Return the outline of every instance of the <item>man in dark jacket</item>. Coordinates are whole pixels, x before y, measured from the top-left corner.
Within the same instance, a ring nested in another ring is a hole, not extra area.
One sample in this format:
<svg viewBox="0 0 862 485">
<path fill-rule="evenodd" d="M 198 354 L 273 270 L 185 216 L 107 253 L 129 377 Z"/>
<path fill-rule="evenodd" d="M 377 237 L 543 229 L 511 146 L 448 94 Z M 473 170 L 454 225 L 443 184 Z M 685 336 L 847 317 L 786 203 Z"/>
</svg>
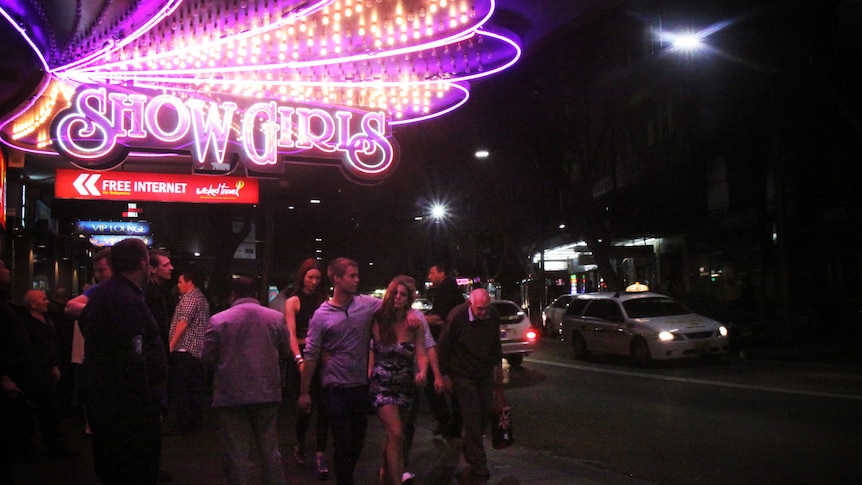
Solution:
<svg viewBox="0 0 862 485">
<path fill-rule="evenodd" d="M 25 448 L 29 438 L 26 423 L 30 422 L 33 412 L 32 403 L 24 392 L 34 380 L 34 361 L 28 333 L 20 313 L 8 300 L 11 284 L 10 271 L 0 259 L 0 394 L 0 450 L 0 483 L 14 484 L 13 471 L 16 458 Z"/>
<path fill-rule="evenodd" d="M 471 291 L 469 301 L 455 308 L 449 315 L 438 342 L 438 350 L 441 373 L 447 381 L 446 385 L 452 389 L 457 398 L 463 419 L 462 432 L 462 454 L 467 465 L 458 474 L 485 478 L 489 476 L 486 455 L 482 440 L 483 430 L 487 427 L 491 413 L 494 386 L 502 383 L 500 324 L 499 316 L 491 305 L 489 294 L 483 288 Z"/>
<path fill-rule="evenodd" d="M 157 482 L 161 449 L 161 416 L 166 404 L 167 357 L 158 326 L 144 300 L 143 288 L 150 272 L 147 249 L 141 240 L 131 238 L 120 241 L 112 249 L 113 278 L 95 288 L 78 321 L 85 339 L 85 356 L 84 370 L 88 387 L 86 395 L 90 424 L 94 434 L 93 443 L 94 461 L 100 463 L 99 478 L 104 485 L 152 485 Z"/>
<path fill-rule="evenodd" d="M 433 337 L 438 340 L 443 326 L 450 312 L 456 307 L 464 303 L 465 299 L 453 276 L 450 275 L 451 271 L 447 265 L 442 262 L 438 262 L 429 269 L 428 278 L 432 286 L 428 294 L 429 298 L 432 303 L 432 309 L 426 317 Z M 435 435 L 441 434 L 445 437 L 450 438 L 460 436 L 461 418 L 456 401 L 453 397 L 451 404 L 447 399 L 446 395 L 435 392 L 435 385 L 433 375 L 429 375 L 425 389 L 425 395 L 433 416 L 438 423 L 434 431 Z M 410 433 L 410 441 L 412 441 L 412 426 L 405 425 L 405 434 Z"/>
<path fill-rule="evenodd" d="M 36 406 L 36 414 L 43 441 L 49 457 L 75 457 L 77 453 L 67 449 L 61 434 L 57 398 L 57 385 L 61 377 L 58 338 L 55 326 L 48 311 L 49 301 L 43 290 L 33 289 L 26 292 L 24 299 L 24 321 L 30 340 L 33 356 L 35 374 L 33 384 L 28 393 L 28 397 Z"/>
</svg>

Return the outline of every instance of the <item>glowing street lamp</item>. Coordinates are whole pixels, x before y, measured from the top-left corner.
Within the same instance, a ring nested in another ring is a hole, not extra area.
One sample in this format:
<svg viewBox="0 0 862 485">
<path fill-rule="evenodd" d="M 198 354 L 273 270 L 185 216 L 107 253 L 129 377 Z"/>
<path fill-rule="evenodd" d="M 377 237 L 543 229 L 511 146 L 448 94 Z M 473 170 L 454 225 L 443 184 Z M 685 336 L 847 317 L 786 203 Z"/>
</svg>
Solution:
<svg viewBox="0 0 862 485">
<path fill-rule="evenodd" d="M 703 38 L 696 33 L 686 32 L 671 37 L 672 41 L 671 50 L 687 52 L 694 52 L 703 48 L 704 46 Z"/>
<path fill-rule="evenodd" d="M 447 217 L 448 212 L 447 208 L 444 204 L 438 203 L 434 203 L 431 208 L 431 217 L 434 219 L 435 223 L 439 223 L 439 222 Z"/>
</svg>

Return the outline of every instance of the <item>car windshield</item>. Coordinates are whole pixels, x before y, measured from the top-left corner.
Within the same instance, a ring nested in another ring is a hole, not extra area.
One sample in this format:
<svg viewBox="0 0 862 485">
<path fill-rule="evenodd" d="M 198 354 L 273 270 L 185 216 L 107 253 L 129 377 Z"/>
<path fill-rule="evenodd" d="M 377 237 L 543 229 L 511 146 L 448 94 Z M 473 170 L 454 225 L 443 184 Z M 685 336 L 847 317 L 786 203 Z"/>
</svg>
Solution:
<svg viewBox="0 0 862 485">
<path fill-rule="evenodd" d="M 654 297 L 648 298 L 638 298 L 627 301 L 623 303 L 624 309 L 629 318 L 644 318 L 659 317 L 690 314 L 691 310 L 686 307 L 682 304 L 670 298 Z"/>
</svg>

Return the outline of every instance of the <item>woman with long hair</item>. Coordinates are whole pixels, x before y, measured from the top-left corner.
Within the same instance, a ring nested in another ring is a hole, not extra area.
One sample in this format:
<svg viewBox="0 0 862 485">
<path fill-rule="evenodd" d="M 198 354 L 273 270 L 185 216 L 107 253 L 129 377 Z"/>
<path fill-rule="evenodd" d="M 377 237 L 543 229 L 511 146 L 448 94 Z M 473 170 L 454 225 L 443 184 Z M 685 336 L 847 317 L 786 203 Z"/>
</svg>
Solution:
<svg viewBox="0 0 862 485">
<path fill-rule="evenodd" d="M 415 298 L 415 280 L 407 276 L 396 276 L 388 285 L 381 307 L 375 312 L 372 325 L 372 340 L 369 361 L 369 389 L 372 405 L 385 429 L 386 437 L 383 451 L 384 467 L 379 470 L 380 483 L 402 485 L 403 459 L 403 422 L 412 400 L 414 386 L 424 386 L 429 361 L 425 346 L 424 326 L 408 326 L 407 315 Z M 439 369 L 434 368 L 435 377 L 439 377 Z"/>
<path fill-rule="evenodd" d="M 290 373 L 290 386 L 295 395 L 299 395 L 300 373 L 303 362 L 302 353 L 310 319 L 316 310 L 327 298 L 327 291 L 323 281 L 324 269 L 321 263 L 313 258 L 307 258 L 300 266 L 296 274 L 294 294 L 285 301 L 285 317 L 290 339 L 290 345 L 294 356 L 295 366 L 289 366 Z M 315 406 L 317 410 L 316 429 L 316 444 L 315 467 L 319 480 L 326 480 L 328 473 L 328 467 L 325 456 L 326 443 L 328 432 L 328 421 L 321 407 Z M 311 413 L 299 412 L 296 419 L 294 457 L 296 464 L 301 467 L 306 464 L 305 438 L 311 422 Z M 318 404 L 321 388 L 319 367 L 313 378 L 311 392 L 315 397 L 312 402 Z"/>
</svg>

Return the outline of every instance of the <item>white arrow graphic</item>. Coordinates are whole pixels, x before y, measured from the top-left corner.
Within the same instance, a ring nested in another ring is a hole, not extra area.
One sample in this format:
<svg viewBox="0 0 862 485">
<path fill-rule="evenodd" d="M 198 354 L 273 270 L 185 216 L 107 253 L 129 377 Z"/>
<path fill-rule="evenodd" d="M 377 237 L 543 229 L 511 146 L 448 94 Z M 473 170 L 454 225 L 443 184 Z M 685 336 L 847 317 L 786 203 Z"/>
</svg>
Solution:
<svg viewBox="0 0 862 485">
<path fill-rule="evenodd" d="M 85 173 L 78 176 L 73 183 L 73 187 L 77 190 L 80 195 L 85 195 L 100 196 L 101 194 L 95 185 L 95 184 L 101 176 L 101 174 L 87 174 Z"/>
</svg>

